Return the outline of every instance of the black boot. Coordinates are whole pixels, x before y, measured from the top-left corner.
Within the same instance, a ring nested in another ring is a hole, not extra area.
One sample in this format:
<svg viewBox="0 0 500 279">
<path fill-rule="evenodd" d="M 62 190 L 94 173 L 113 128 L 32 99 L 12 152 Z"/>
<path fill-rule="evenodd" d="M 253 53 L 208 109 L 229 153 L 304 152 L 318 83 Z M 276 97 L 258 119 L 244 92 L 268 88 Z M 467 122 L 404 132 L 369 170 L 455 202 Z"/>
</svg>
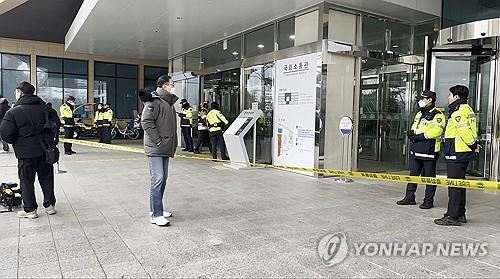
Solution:
<svg viewBox="0 0 500 279">
<path fill-rule="evenodd" d="M 430 209 L 434 207 L 433 204 L 434 203 L 425 202 L 423 203 L 418 207 L 421 209 Z"/>
<path fill-rule="evenodd" d="M 458 219 L 459 222 L 465 224 L 468 222 L 466 217 L 464 214 L 463 216 L 459 216 Z"/>
<path fill-rule="evenodd" d="M 434 222 L 435 224 L 443 226 L 461 226 L 461 223 L 457 220 L 456 220 L 449 216 L 445 216 L 445 217 L 439 219 L 435 219 Z"/>
<path fill-rule="evenodd" d="M 416 204 L 415 200 L 409 200 L 405 198 L 399 201 L 397 201 L 397 205 L 416 205 Z"/>
</svg>

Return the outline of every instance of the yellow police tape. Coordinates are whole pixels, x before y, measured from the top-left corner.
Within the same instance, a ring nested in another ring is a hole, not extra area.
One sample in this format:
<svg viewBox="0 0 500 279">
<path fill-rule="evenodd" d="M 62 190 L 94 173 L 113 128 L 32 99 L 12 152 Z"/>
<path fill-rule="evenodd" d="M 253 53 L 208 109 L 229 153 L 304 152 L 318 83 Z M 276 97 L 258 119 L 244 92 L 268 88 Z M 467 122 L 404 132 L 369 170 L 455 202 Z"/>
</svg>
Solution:
<svg viewBox="0 0 500 279">
<path fill-rule="evenodd" d="M 290 170 L 328 175 L 383 181 L 403 183 L 430 184 L 448 188 L 449 186 L 469 189 L 487 190 L 500 191 L 500 182 L 476 180 L 455 179 L 428 177 L 414 176 L 384 173 L 359 172 L 327 169 L 307 168 L 277 165 L 257 164 L 252 164 L 252 166 L 267 168 Z M 105 149 L 119 151 L 138 153 L 144 154 L 144 150 L 140 148 L 125 146 L 104 144 L 95 142 L 71 139 L 61 139 L 61 142 L 71 143 L 85 146 Z M 175 158 L 183 158 L 214 161 L 213 159 L 200 156 L 177 154 Z M 221 162 L 228 162 L 239 163 L 233 161 L 215 160 Z"/>
</svg>

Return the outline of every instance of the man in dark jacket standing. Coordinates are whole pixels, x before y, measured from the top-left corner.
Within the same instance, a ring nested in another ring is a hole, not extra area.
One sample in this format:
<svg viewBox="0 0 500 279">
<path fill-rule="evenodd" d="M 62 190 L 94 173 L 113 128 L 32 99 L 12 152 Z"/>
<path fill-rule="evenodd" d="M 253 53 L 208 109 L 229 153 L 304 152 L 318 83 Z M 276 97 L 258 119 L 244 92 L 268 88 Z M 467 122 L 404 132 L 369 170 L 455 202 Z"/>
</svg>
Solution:
<svg viewBox="0 0 500 279">
<path fill-rule="evenodd" d="M 141 118 L 141 124 L 144 131 L 144 149 L 147 156 L 150 170 L 151 182 L 150 207 L 151 223 L 160 226 L 169 226 L 169 220 L 165 219 L 173 215 L 169 212 L 165 212 L 163 205 L 163 197 L 166 186 L 168 174 L 169 159 L 174 157 L 178 143 L 177 140 L 177 134 L 176 113 L 174 105 L 178 98 L 173 92 L 174 84 L 170 76 L 161 76 L 157 83 L 158 87 L 156 91 L 152 93 L 142 90 L 139 91 L 139 97 L 144 103 L 144 109 Z"/>
<path fill-rule="evenodd" d="M 8 100 L 6 99 L 1 95 L 0 96 L 0 125 L 2 121 L 2 120 L 6 113 L 10 108 Z M 4 140 L 3 142 L 0 135 L 0 141 L 2 144 L 2 151 L 4 152 L 8 152 L 9 150 L 9 145 Z"/>
<path fill-rule="evenodd" d="M 44 195 L 44 205 L 46 213 L 51 215 L 56 213 L 55 207 L 56 199 L 54 193 L 54 173 L 53 166 L 46 162 L 45 153 L 45 149 L 42 145 L 43 138 L 49 138 L 51 135 L 43 128 L 47 126 L 46 119 L 54 123 L 56 119 L 51 119 L 49 110 L 44 101 L 34 94 L 35 90 L 34 86 L 27 82 L 21 82 L 16 89 L 16 97 L 17 101 L 14 107 L 6 113 L 0 126 L 0 132 L 2 139 L 9 143 L 13 144 L 15 154 L 18 161 L 18 172 L 24 207 L 24 211 L 19 211 L 17 215 L 20 218 L 25 218 L 34 219 L 38 218 L 34 184 L 36 175 L 38 175 L 38 179 Z"/>
</svg>

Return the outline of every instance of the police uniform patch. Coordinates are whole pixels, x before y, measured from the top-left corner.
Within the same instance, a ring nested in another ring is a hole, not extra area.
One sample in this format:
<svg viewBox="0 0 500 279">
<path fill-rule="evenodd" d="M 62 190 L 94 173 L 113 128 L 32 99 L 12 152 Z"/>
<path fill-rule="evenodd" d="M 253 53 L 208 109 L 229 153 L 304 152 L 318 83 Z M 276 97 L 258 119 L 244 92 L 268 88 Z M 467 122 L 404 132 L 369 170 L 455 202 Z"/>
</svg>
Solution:
<svg viewBox="0 0 500 279">
<path fill-rule="evenodd" d="M 437 122 L 440 123 L 442 122 L 442 119 L 441 118 L 437 118 Z"/>
<path fill-rule="evenodd" d="M 461 121 L 461 116 L 456 116 L 455 119 L 458 123 L 459 122 Z"/>
</svg>

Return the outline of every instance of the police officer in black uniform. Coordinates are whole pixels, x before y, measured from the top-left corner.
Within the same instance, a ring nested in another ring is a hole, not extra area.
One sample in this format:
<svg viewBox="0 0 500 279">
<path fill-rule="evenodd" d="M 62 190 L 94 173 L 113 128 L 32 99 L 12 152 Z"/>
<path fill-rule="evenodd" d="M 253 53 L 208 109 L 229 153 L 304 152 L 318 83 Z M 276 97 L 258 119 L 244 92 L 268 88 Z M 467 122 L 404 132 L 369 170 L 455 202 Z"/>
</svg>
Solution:
<svg viewBox="0 0 500 279">
<path fill-rule="evenodd" d="M 469 89 L 465 86 L 461 85 L 457 85 L 449 89 L 450 92 L 448 97 L 449 105 L 449 117 L 445 132 L 444 153 L 447 164 L 447 177 L 455 179 L 466 179 L 466 172 L 469 162 L 475 161 L 482 147 L 478 144 L 477 125 L 477 119 L 474 111 L 468 103 Z M 433 221 L 438 225 L 447 226 L 461 226 L 461 224 L 467 223 L 466 213 L 466 188 L 453 187 L 449 186 L 448 191 L 449 200 L 447 211 L 443 217 Z"/>
<path fill-rule="evenodd" d="M 435 107 L 436 99 L 436 93 L 431 91 L 425 91 L 420 94 L 418 104 L 420 108 L 416 116 L 413 124 L 407 135 L 411 142 L 410 159 L 410 175 L 415 176 L 436 177 L 436 163 L 439 157 L 443 132 L 446 124 L 446 119 L 443 113 Z M 405 197 L 396 203 L 399 205 L 416 205 L 415 194 L 418 185 L 414 183 L 408 183 Z M 433 207 L 434 198 L 436 189 L 436 185 L 427 185 L 426 188 L 424 201 L 420 206 L 421 209 L 429 209 Z"/>
</svg>

